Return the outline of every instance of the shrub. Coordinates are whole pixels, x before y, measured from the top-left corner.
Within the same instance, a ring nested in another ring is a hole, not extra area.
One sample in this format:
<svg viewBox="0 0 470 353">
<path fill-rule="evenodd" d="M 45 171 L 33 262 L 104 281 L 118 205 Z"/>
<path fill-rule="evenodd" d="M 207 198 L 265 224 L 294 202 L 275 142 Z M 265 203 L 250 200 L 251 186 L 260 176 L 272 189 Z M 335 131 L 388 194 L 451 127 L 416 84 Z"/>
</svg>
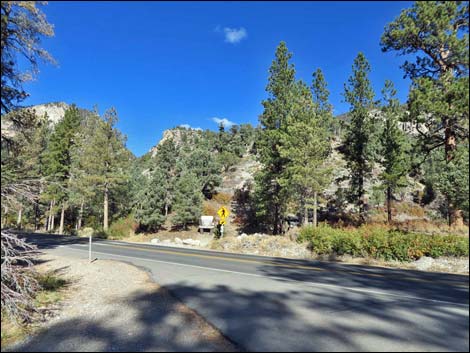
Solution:
<svg viewBox="0 0 470 353">
<path fill-rule="evenodd" d="M 208 201 L 204 201 L 203 204 L 203 208 L 202 215 L 215 216 L 213 217 L 217 216 L 218 207 L 212 202 Z"/>
<path fill-rule="evenodd" d="M 134 218 L 133 214 L 131 214 L 126 217 L 119 219 L 111 224 L 111 225 L 106 233 L 108 239 L 122 239 L 131 235 L 134 234 L 138 227 L 138 224 Z"/>
<path fill-rule="evenodd" d="M 232 198 L 231 194 L 222 192 L 220 192 L 218 193 L 213 195 L 213 200 L 214 200 L 219 203 L 227 206 L 228 205 L 229 205 L 232 199 Z"/>
<path fill-rule="evenodd" d="M 312 252 L 319 254 L 328 254 L 335 253 L 341 255 L 347 254 L 353 256 L 369 256 L 373 258 L 388 260 L 409 261 L 416 260 L 423 256 L 429 256 L 435 258 L 442 256 L 469 256 L 469 241 L 468 237 L 453 235 L 428 235 L 391 229 L 381 226 L 362 226 L 358 228 L 333 228 L 327 225 L 321 225 L 316 228 L 310 226 L 302 228 L 298 238 L 299 242 L 308 241 Z"/>
<path fill-rule="evenodd" d="M 94 229 L 90 227 L 83 227 L 77 231 L 78 236 L 81 237 L 89 237 L 89 236 L 94 234 Z"/>
</svg>

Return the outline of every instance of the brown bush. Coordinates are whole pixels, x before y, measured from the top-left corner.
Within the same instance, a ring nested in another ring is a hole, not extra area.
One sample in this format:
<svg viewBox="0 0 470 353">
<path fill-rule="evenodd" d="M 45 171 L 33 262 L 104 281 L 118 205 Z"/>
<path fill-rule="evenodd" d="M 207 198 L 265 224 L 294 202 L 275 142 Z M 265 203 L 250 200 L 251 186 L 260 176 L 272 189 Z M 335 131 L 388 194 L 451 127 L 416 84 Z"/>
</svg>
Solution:
<svg viewBox="0 0 470 353">
<path fill-rule="evenodd" d="M 203 204 L 203 215 L 212 216 L 217 216 L 217 212 L 219 208 L 214 202 L 210 201 L 204 201 Z"/>
<path fill-rule="evenodd" d="M 221 192 L 219 193 L 218 193 L 213 196 L 213 200 L 217 202 L 226 206 L 229 205 L 232 199 L 232 195 L 228 193 L 225 193 Z"/>
</svg>

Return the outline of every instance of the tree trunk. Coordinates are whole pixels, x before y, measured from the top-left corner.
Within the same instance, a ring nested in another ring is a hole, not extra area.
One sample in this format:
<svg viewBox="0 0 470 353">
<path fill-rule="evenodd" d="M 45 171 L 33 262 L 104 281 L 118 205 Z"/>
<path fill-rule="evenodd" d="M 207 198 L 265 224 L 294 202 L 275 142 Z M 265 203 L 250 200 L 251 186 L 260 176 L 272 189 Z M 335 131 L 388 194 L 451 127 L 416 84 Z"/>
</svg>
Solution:
<svg viewBox="0 0 470 353">
<path fill-rule="evenodd" d="M 313 227 L 317 227 L 317 209 L 318 199 L 317 201 L 318 196 L 316 190 L 314 193 L 313 216 Z"/>
<path fill-rule="evenodd" d="M 34 230 L 36 231 L 38 230 L 38 226 L 39 210 L 38 203 L 39 202 L 35 201 L 34 206 Z"/>
<path fill-rule="evenodd" d="M 5 207 L 4 210 L 4 215 L 1 220 L 1 227 L 3 228 L 5 226 L 8 212 L 8 207 Z"/>
<path fill-rule="evenodd" d="M 105 185 L 104 198 L 104 207 L 103 212 L 104 210 L 103 227 L 104 231 L 107 231 L 108 229 L 108 202 L 109 192 L 107 184 Z"/>
<path fill-rule="evenodd" d="M 280 234 L 280 222 L 279 211 L 279 207 L 276 203 L 275 208 L 274 221 L 274 225 L 273 234 L 276 235 Z"/>
<path fill-rule="evenodd" d="M 305 226 L 308 226 L 308 209 L 307 204 L 304 199 L 304 222 L 303 222 Z"/>
<path fill-rule="evenodd" d="M 54 211 L 55 203 L 55 199 L 52 201 L 51 216 L 50 231 L 54 231 L 55 225 L 55 216 Z"/>
<path fill-rule="evenodd" d="M 49 212 L 46 212 L 47 216 L 45 226 L 45 231 L 48 232 L 50 228 L 50 221 L 52 210 L 52 199 L 50 202 Z"/>
<path fill-rule="evenodd" d="M 456 227 L 463 227 L 464 225 L 463 217 L 462 212 L 463 214 L 462 210 L 461 210 L 454 208 L 451 213 L 450 216 L 451 222 L 451 226 Z"/>
<path fill-rule="evenodd" d="M 392 221 L 392 215 L 391 204 L 392 194 L 390 186 L 388 186 L 387 189 L 387 218 L 389 225 Z"/>
<path fill-rule="evenodd" d="M 17 227 L 21 229 L 22 217 L 22 213 L 23 209 L 22 206 L 19 210 L 18 214 L 17 223 Z"/>
<path fill-rule="evenodd" d="M 455 132 L 448 126 L 449 122 L 446 122 L 447 125 L 445 131 L 445 155 L 446 163 L 450 162 L 455 158 L 456 141 Z M 453 203 L 447 195 L 448 209 L 448 223 L 449 227 L 463 225 L 462 210 L 458 209 Z"/>
<path fill-rule="evenodd" d="M 61 216 L 60 221 L 59 234 L 63 234 L 64 230 L 64 226 L 65 210 L 65 202 L 63 202 L 62 205 Z"/>
<path fill-rule="evenodd" d="M 84 201 L 82 200 L 80 207 L 79 215 L 77 223 L 77 230 L 80 230 L 82 225 L 83 212 L 84 206 Z"/>
</svg>

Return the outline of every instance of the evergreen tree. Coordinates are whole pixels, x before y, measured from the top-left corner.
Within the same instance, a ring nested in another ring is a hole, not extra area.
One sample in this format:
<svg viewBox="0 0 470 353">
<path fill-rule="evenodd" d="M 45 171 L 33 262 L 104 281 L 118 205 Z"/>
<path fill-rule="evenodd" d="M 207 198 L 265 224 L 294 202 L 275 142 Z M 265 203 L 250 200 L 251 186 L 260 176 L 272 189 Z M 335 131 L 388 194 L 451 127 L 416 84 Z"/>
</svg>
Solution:
<svg viewBox="0 0 470 353">
<path fill-rule="evenodd" d="M 82 139 L 80 148 L 81 154 L 78 161 L 78 167 L 81 172 L 81 177 L 85 179 L 83 185 L 91 186 L 102 194 L 103 228 L 106 232 L 108 228 L 109 222 L 109 204 L 111 192 L 127 181 L 128 177 L 128 170 L 131 160 L 131 155 L 125 146 L 125 137 L 115 128 L 118 118 L 116 110 L 112 108 L 104 113 L 103 120 L 96 115 L 90 120 Z"/>
<path fill-rule="evenodd" d="M 403 66 L 406 75 L 412 79 L 412 85 L 409 95 L 408 104 L 410 113 L 409 120 L 415 125 L 420 137 L 419 141 L 424 154 L 428 155 L 435 149 L 441 150 L 448 164 L 441 172 L 453 174 L 451 163 L 454 158 L 459 144 L 468 141 L 468 123 L 469 79 L 468 75 L 469 61 L 469 11 L 468 2 L 454 1 L 431 1 L 427 2 L 417 2 L 410 8 L 403 10 L 397 18 L 387 26 L 381 39 L 382 51 L 396 50 L 401 55 L 417 54 L 415 62 L 405 62 Z M 449 212 L 448 219 L 450 225 L 461 218 L 460 211 L 456 206 L 457 201 L 453 199 L 447 189 L 441 189 L 447 199 Z"/>
<path fill-rule="evenodd" d="M 157 231 L 165 221 L 165 196 L 167 191 L 164 172 L 160 171 L 153 173 L 151 177 L 147 179 L 146 183 L 141 191 L 139 189 L 138 202 L 136 206 L 136 219 L 146 230 L 153 231 Z"/>
<path fill-rule="evenodd" d="M 177 162 L 178 153 L 174 141 L 171 139 L 165 141 L 158 146 L 157 154 L 155 160 L 156 170 L 161 170 L 163 176 L 160 180 L 160 183 L 164 183 L 164 189 L 165 191 L 163 195 L 164 205 L 164 213 L 166 217 L 171 208 L 175 197 L 175 185 L 177 174 Z"/>
<path fill-rule="evenodd" d="M 383 130 L 381 136 L 382 145 L 380 149 L 381 158 L 380 163 L 385 170 L 380 174 L 386 188 L 387 217 L 389 224 L 392 220 L 391 203 L 393 196 L 393 192 L 399 187 L 406 186 L 406 174 L 408 170 L 408 162 L 405 147 L 405 138 L 404 134 L 398 125 L 402 114 L 399 102 L 395 97 L 396 91 L 392 82 L 387 80 L 384 88 L 382 92 L 384 103 L 382 109 L 384 121 L 383 124 Z"/>
<path fill-rule="evenodd" d="M 332 130 L 332 123 L 333 115 L 332 111 L 333 107 L 329 102 L 329 95 L 330 93 L 327 88 L 327 84 L 322 71 L 319 67 L 312 75 L 313 78 L 311 87 L 312 93 L 312 97 L 314 104 L 314 109 L 318 119 L 321 121 L 321 125 L 328 130 Z"/>
<path fill-rule="evenodd" d="M 196 175 L 190 172 L 188 172 L 181 175 L 176 184 L 176 193 L 174 207 L 173 209 L 175 213 L 171 222 L 175 225 L 181 226 L 185 229 L 187 229 L 187 225 L 197 223 L 201 215 L 202 201 L 202 196 L 197 181 L 198 179 Z"/>
<path fill-rule="evenodd" d="M 344 95 L 347 102 L 351 105 L 350 116 L 350 121 L 346 128 L 346 134 L 343 147 L 343 151 L 350 174 L 350 199 L 355 202 L 359 208 L 361 221 L 364 221 L 365 211 L 365 204 L 364 197 L 365 193 L 364 186 L 365 181 L 370 175 L 372 167 L 372 153 L 371 136 L 373 132 L 373 121 L 371 115 L 371 110 L 374 105 L 373 101 L 374 95 L 368 76 L 370 70 L 370 66 L 363 53 L 359 53 L 354 61 L 352 74 L 345 85 L 345 91 Z"/>
<path fill-rule="evenodd" d="M 288 194 L 282 187 L 280 181 L 288 160 L 281 155 L 280 151 L 287 128 L 287 120 L 292 108 L 291 94 L 295 81 L 295 68 L 289 61 L 293 55 L 288 52 L 285 42 L 281 42 L 276 50 L 275 57 L 269 70 L 269 77 L 266 89 L 270 97 L 262 102 L 264 110 L 259 118 L 262 131 L 257 142 L 258 158 L 262 165 L 262 169 L 255 178 L 256 182 L 257 215 L 262 223 L 267 224 L 274 235 L 282 233 L 283 217 Z"/>
<path fill-rule="evenodd" d="M 80 124 L 81 117 L 76 106 L 73 105 L 66 110 L 63 118 L 57 123 L 49 141 L 46 154 L 44 160 L 48 183 L 46 194 L 51 201 L 61 206 L 60 228 L 58 233 L 62 234 L 64 230 L 65 211 L 67 207 L 69 182 L 70 178 L 70 173 L 72 162 L 72 149 L 75 142 L 75 137 Z"/>
<path fill-rule="evenodd" d="M 50 37 L 54 35 L 53 26 L 47 22 L 46 18 L 42 11 L 36 6 L 38 2 L 34 1 L 21 2 L 15 1 L 4 1 L 0 2 L 1 12 L 1 111 L 2 117 L 6 113 L 17 107 L 18 104 L 29 95 L 23 90 L 22 85 L 28 76 L 18 70 L 17 57 L 20 56 L 26 59 L 26 63 L 31 64 L 31 72 L 27 72 L 30 78 L 38 72 L 37 64 L 39 60 L 53 62 L 53 59 L 47 51 L 40 47 L 41 36 L 45 36 Z"/>
<path fill-rule="evenodd" d="M 288 160 L 285 171 L 281 180 L 281 184 L 295 200 L 299 200 L 304 216 L 304 223 L 308 224 L 308 205 L 313 202 L 314 214 L 314 227 L 317 223 L 317 205 L 318 195 L 328 182 L 331 171 L 325 164 L 330 150 L 328 127 L 325 123 L 325 116 L 321 114 L 318 103 L 313 103 L 312 94 L 307 86 L 303 82 L 299 82 L 293 87 L 292 100 L 294 107 L 287 119 L 287 132 L 284 137 L 280 151 L 282 156 Z M 320 98 L 321 103 L 328 103 L 323 100 L 328 99 L 327 95 Z"/>
<path fill-rule="evenodd" d="M 203 193 L 206 197 L 210 198 L 215 193 L 215 189 L 221 182 L 221 176 L 220 174 L 221 168 L 217 160 L 213 157 L 213 153 L 203 144 L 195 145 L 192 150 L 188 151 L 182 155 L 178 162 L 178 174 L 183 175 L 186 171 L 190 171 L 195 177 L 195 185 L 198 191 Z"/>
</svg>

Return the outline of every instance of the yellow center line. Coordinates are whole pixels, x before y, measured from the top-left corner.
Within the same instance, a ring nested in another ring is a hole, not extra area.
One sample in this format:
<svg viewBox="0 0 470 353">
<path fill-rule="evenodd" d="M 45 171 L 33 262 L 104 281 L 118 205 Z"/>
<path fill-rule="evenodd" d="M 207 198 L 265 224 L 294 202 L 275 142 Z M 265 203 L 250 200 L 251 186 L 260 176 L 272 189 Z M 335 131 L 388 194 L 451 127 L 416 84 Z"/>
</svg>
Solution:
<svg viewBox="0 0 470 353">
<path fill-rule="evenodd" d="M 327 271 L 327 269 L 311 266 L 281 264 L 270 261 L 264 261 L 245 259 L 234 258 L 214 255 L 208 255 L 189 253 L 185 253 L 169 250 L 144 248 L 136 246 L 126 246 L 110 244 L 103 244 L 107 246 L 126 249 L 132 248 L 149 252 L 170 254 L 180 256 L 204 258 L 214 260 L 238 262 L 266 265 L 277 267 L 296 269 L 301 269 L 317 271 Z M 468 287 L 468 283 L 456 283 L 445 281 L 438 281 L 418 278 L 404 277 L 399 277 L 398 279 L 406 281 L 423 282 L 441 284 L 446 284 L 464 287 Z M 331 271 L 371 277 L 379 277 L 383 278 L 390 277 L 385 274 L 370 273 L 339 269 L 335 269 Z"/>
<path fill-rule="evenodd" d="M 299 269 L 303 269 L 319 271 L 325 271 L 325 269 L 316 267 L 297 265 L 293 265 L 279 264 L 272 262 L 267 261 L 267 262 L 260 261 L 256 260 L 234 258 L 211 255 L 195 254 L 183 253 L 175 251 L 167 250 L 141 248 L 139 247 L 133 247 L 141 250 L 151 252 L 163 253 L 176 255 L 181 256 L 195 257 L 227 261 L 227 260 L 236 262 L 253 263 L 273 266 Z M 106 244 L 106 246 L 116 247 L 121 248 L 129 249 L 129 246 L 114 245 L 110 245 Z"/>
</svg>

